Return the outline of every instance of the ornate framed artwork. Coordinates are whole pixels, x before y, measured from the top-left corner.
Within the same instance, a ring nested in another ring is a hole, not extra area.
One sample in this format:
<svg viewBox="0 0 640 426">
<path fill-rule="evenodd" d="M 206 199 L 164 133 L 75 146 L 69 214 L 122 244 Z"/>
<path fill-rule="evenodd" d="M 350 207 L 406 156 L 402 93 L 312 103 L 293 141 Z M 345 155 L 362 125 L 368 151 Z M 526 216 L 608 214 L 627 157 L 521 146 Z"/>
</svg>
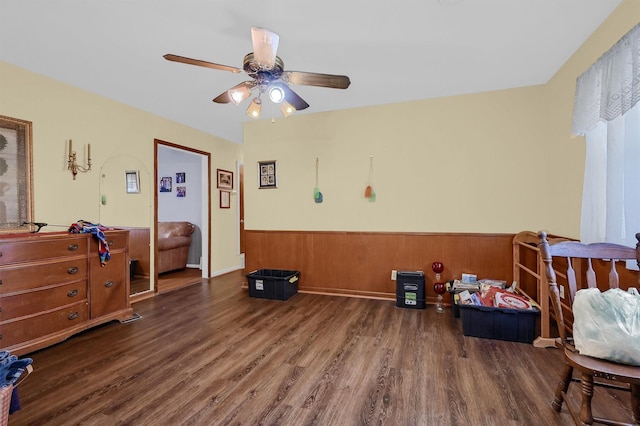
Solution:
<svg viewBox="0 0 640 426">
<path fill-rule="evenodd" d="M 219 205 L 221 209 L 226 209 L 230 208 L 230 196 L 231 192 L 229 191 L 224 190 L 220 190 L 220 200 Z"/>
<path fill-rule="evenodd" d="M 32 222 L 33 214 L 32 152 L 32 122 L 5 116 L 0 116 L 0 232 L 37 232 L 35 226 Z"/>
<path fill-rule="evenodd" d="M 277 188 L 277 161 L 258 161 L 258 179 L 259 189 L 273 188 Z"/>
<path fill-rule="evenodd" d="M 233 172 L 221 169 L 217 169 L 217 188 L 222 189 L 229 190 L 233 189 Z"/>
</svg>

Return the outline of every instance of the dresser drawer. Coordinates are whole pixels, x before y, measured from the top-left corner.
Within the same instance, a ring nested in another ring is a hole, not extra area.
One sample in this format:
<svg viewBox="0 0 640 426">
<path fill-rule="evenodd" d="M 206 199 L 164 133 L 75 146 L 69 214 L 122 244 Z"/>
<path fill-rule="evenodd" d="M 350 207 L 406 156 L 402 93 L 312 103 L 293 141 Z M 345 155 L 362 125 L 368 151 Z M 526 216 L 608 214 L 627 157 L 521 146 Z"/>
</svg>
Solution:
<svg viewBox="0 0 640 426">
<path fill-rule="evenodd" d="M 128 305 L 129 293 L 129 289 L 127 285 L 128 265 L 126 253 L 113 253 L 110 260 L 102 267 L 99 266 L 99 261 L 96 259 L 90 259 L 90 318 L 94 319 L 122 309 L 126 309 Z"/>
<path fill-rule="evenodd" d="M 0 294 L 5 294 L 37 288 L 43 286 L 58 284 L 62 284 L 79 281 L 86 281 L 87 277 L 87 258 L 79 258 L 54 262 L 43 263 L 27 266 L 6 267 L 0 269 Z"/>
<path fill-rule="evenodd" d="M 57 239 L 46 239 L 33 237 L 30 241 L 13 241 L 0 243 L 0 266 L 17 263 L 67 256 L 87 255 L 87 237 L 68 237 Z"/>
<path fill-rule="evenodd" d="M 0 328 L 2 334 L 0 338 L 0 347 L 7 347 L 39 338 L 72 327 L 80 325 L 87 320 L 87 306 L 85 302 L 81 302 L 55 311 L 36 316 L 3 323 Z"/>
<path fill-rule="evenodd" d="M 114 251 L 127 249 L 128 243 L 128 231 L 105 231 L 105 238 L 109 246 L 109 249 Z M 90 251 L 93 253 L 98 253 L 98 238 L 93 234 L 90 238 Z"/>
<path fill-rule="evenodd" d="M 0 304 L 2 307 L 0 314 L 0 322 L 12 318 L 17 318 L 42 312 L 56 309 L 69 304 L 86 301 L 87 295 L 87 286 L 86 281 L 82 281 L 51 288 L 39 289 L 26 293 L 22 293 L 11 296 L 0 298 Z"/>
</svg>

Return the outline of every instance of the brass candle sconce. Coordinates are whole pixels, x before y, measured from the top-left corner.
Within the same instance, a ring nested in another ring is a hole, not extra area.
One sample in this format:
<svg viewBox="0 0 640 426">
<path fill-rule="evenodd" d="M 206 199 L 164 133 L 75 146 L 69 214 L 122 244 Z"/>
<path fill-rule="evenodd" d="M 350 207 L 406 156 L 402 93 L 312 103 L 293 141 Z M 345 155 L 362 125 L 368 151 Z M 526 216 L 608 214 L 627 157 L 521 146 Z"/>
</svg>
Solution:
<svg viewBox="0 0 640 426">
<path fill-rule="evenodd" d="M 78 172 L 87 172 L 91 170 L 91 146 L 92 145 L 88 144 L 87 149 L 87 165 L 85 166 L 77 164 L 76 157 L 76 153 L 73 149 L 72 144 L 71 138 L 68 143 L 68 170 L 70 170 L 73 176 L 74 181 Z"/>
</svg>

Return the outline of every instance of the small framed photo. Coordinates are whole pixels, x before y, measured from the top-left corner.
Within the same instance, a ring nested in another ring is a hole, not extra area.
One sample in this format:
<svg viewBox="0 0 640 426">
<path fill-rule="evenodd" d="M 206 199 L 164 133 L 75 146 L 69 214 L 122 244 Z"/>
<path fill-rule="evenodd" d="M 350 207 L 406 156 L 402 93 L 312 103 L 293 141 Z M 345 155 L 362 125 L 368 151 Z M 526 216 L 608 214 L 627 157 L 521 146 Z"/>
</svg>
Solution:
<svg viewBox="0 0 640 426">
<path fill-rule="evenodd" d="M 125 171 L 126 187 L 126 192 L 129 194 L 136 194 L 140 193 L 139 178 L 139 171 L 134 171 L 128 170 L 130 171 Z"/>
<path fill-rule="evenodd" d="M 273 188 L 277 188 L 277 161 L 258 161 L 258 179 L 259 189 Z"/>
<path fill-rule="evenodd" d="M 180 172 L 176 173 L 176 183 L 186 183 L 186 173 L 184 172 Z"/>
<path fill-rule="evenodd" d="M 184 186 L 177 186 L 176 189 L 176 196 L 181 198 L 186 197 L 186 187 Z"/>
<path fill-rule="evenodd" d="M 160 188 L 159 192 L 172 192 L 172 177 L 162 177 L 160 180 Z"/>
<path fill-rule="evenodd" d="M 217 169 L 217 188 L 222 189 L 229 190 L 233 189 L 233 172 L 221 169 Z"/>
<path fill-rule="evenodd" d="M 225 209 L 231 208 L 230 207 L 230 191 L 224 190 L 220 190 L 220 200 L 219 204 L 220 208 Z"/>
</svg>

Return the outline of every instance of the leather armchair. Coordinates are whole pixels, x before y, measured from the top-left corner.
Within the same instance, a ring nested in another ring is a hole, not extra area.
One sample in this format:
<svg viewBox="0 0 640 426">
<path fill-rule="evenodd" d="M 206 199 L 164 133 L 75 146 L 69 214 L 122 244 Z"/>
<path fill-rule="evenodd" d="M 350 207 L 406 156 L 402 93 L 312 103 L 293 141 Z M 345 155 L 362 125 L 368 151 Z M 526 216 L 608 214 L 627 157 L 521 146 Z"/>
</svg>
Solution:
<svg viewBox="0 0 640 426">
<path fill-rule="evenodd" d="M 192 234 L 195 230 L 195 226 L 189 222 L 183 221 L 175 221 L 171 222 L 158 222 L 158 273 L 161 273 L 186 268 L 189 249 L 192 239 Z"/>
</svg>

